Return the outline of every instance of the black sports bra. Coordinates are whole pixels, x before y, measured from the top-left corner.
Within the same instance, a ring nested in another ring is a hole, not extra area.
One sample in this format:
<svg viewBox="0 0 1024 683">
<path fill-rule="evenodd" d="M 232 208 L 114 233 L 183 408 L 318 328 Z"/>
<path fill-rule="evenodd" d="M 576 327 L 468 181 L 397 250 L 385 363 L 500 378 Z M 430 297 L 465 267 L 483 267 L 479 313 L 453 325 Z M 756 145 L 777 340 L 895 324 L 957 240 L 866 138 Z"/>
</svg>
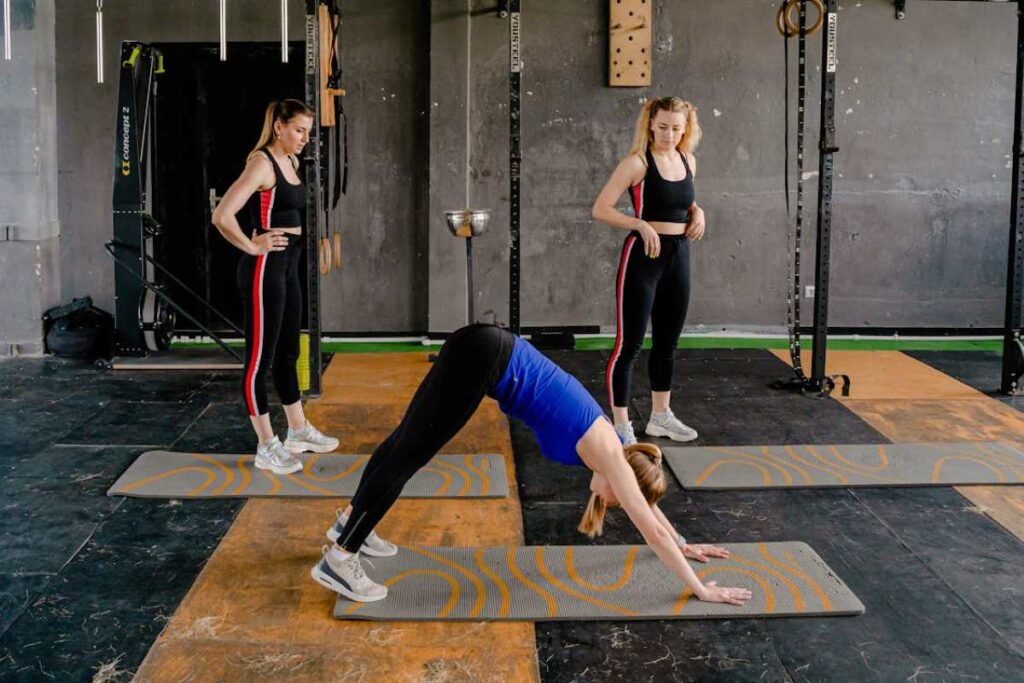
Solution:
<svg viewBox="0 0 1024 683">
<path fill-rule="evenodd" d="M 635 215 L 643 220 L 676 223 L 689 223 L 689 210 L 695 199 L 695 189 L 692 173 L 684 153 L 680 152 L 687 174 L 684 179 L 677 181 L 668 181 L 662 178 L 649 148 L 646 153 L 647 169 L 643 180 L 629 189 Z"/>
<path fill-rule="evenodd" d="M 261 150 L 271 161 L 275 174 L 275 185 L 258 193 L 258 204 L 254 207 L 257 211 L 256 227 L 266 230 L 273 228 L 290 228 L 302 226 L 302 211 L 306 208 L 307 198 L 305 187 L 301 181 L 297 185 L 287 181 L 273 156 L 267 148 Z"/>
</svg>

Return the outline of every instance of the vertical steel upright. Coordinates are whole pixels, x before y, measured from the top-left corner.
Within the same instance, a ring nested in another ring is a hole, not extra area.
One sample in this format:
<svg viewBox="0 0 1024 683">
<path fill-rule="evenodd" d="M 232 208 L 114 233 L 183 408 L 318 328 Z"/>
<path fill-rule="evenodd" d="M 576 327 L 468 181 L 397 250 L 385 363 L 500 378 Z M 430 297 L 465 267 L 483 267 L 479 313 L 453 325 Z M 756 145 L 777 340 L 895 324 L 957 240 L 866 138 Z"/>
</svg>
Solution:
<svg viewBox="0 0 1024 683">
<path fill-rule="evenodd" d="M 837 66 L 837 37 L 838 27 L 837 0 L 824 0 L 825 22 L 822 42 L 821 103 L 819 146 L 819 169 L 814 320 L 812 371 L 806 388 L 811 391 L 826 391 L 826 356 L 827 346 L 831 225 L 834 163 L 833 156 L 838 150 L 835 143 L 835 81 Z"/>
<path fill-rule="evenodd" d="M 1010 394 L 1017 393 L 1019 380 L 1024 369 L 1024 355 L 1021 344 L 1022 271 L 1024 271 L 1024 241 L 1021 234 L 1020 218 L 1024 207 L 1024 195 L 1022 167 L 1024 163 L 1024 149 L 1021 144 L 1024 133 L 1024 112 L 1021 107 L 1024 96 L 1024 14 L 1018 2 L 1017 17 L 1016 78 L 1013 150 L 1012 195 L 1008 250 L 1008 259 L 1001 382 L 1001 391 Z"/>
<path fill-rule="evenodd" d="M 319 0 L 306 0 L 305 55 L 305 90 L 306 102 L 311 105 L 315 113 L 309 144 L 305 150 L 305 167 L 307 198 L 305 235 L 306 239 L 307 317 L 309 340 L 309 367 L 310 379 L 309 396 L 319 396 L 322 392 L 321 329 L 319 251 L 319 236 L 324 233 L 324 182 L 323 161 L 330 152 L 320 122 L 321 101 L 319 43 Z"/>
</svg>

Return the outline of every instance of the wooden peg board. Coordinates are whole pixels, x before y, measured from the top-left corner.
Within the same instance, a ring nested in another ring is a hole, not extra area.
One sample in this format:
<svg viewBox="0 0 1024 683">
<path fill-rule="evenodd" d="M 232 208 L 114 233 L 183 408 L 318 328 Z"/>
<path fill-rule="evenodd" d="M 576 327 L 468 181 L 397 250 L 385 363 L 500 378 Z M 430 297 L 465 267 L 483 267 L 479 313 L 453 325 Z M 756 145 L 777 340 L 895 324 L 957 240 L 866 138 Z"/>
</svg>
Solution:
<svg viewBox="0 0 1024 683">
<path fill-rule="evenodd" d="M 647 86 L 651 85 L 652 57 L 651 51 L 652 29 L 652 0 L 609 0 L 610 5 L 609 44 L 609 85 L 614 87 Z"/>
</svg>

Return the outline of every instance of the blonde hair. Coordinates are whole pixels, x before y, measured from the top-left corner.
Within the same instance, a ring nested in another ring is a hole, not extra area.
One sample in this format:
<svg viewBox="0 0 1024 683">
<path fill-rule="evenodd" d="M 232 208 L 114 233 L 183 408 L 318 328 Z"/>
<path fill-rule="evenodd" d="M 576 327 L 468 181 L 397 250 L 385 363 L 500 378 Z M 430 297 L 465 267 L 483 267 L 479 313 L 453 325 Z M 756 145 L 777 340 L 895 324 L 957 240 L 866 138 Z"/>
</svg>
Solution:
<svg viewBox="0 0 1024 683">
<path fill-rule="evenodd" d="M 654 505 L 665 493 L 667 486 L 662 466 L 662 453 L 656 445 L 647 443 L 638 443 L 624 447 L 625 457 L 635 476 L 641 491 L 649 505 Z M 587 507 L 577 530 L 592 538 L 602 534 L 605 514 L 607 507 L 603 499 L 596 493 L 592 493 Z"/>
<path fill-rule="evenodd" d="M 295 99 L 287 99 L 283 100 L 270 102 L 265 111 L 264 121 L 257 145 L 253 149 L 247 157 L 247 161 L 271 142 L 274 136 L 274 122 L 278 120 L 286 124 L 300 114 L 314 118 L 314 112 L 304 103 Z"/>
<path fill-rule="evenodd" d="M 652 98 L 646 102 L 639 113 L 636 123 L 633 142 L 629 154 L 639 154 L 643 159 L 651 143 L 650 125 L 659 111 L 666 111 L 674 113 L 681 112 L 686 114 L 686 131 L 677 146 L 678 151 L 688 154 L 692 154 L 699 143 L 701 136 L 701 131 L 697 116 L 697 108 L 692 104 L 677 97 Z"/>
</svg>

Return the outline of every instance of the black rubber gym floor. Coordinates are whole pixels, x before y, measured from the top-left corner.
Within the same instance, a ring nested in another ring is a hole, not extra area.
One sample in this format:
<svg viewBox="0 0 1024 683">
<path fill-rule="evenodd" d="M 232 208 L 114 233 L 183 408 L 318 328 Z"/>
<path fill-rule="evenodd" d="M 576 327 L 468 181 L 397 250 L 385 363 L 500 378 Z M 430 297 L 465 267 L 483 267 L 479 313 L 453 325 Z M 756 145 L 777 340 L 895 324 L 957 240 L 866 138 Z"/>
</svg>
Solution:
<svg viewBox="0 0 1024 683">
<path fill-rule="evenodd" d="M 695 542 L 806 540 L 857 594 L 868 610 L 860 617 L 710 621 L 540 623 L 536 625 L 542 680 L 547 681 L 610 680 L 635 681 L 763 681 L 1024 680 L 1024 544 L 981 513 L 952 488 L 712 492 L 684 492 L 672 478 L 661 507 L 687 538 Z M 777 393 L 766 384 L 792 371 L 768 351 L 680 351 L 673 405 L 677 413 L 702 433 L 696 445 L 889 442 L 838 402 Z M 526 540 L 529 544 L 576 544 L 586 541 L 574 530 L 585 505 L 589 474 L 544 461 L 526 427 L 513 422 L 512 436 L 523 504 Z M 608 358 L 603 352 L 548 352 L 555 361 L 584 381 L 597 399 L 605 402 L 604 377 L 592 370 Z M 650 409 L 643 356 L 637 365 L 632 415 L 639 434 Z M 643 542 L 622 514 L 613 512 L 601 544 Z"/>
<path fill-rule="evenodd" d="M 807 541 L 859 596 L 868 611 L 861 617 L 706 621 L 543 623 L 536 625 L 542 681 L 699 681 L 1024 680 L 1024 545 L 951 488 L 708 492 L 684 492 L 673 479 L 662 507 L 691 541 Z M 106 372 L 89 365 L 52 359 L 11 359 L 0 362 L 0 425 L 7 440 L 0 464 L 0 680 L 91 680 L 100 666 L 109 665 L 128 680 L 243 504 L 241 500 L 165 501 L 105 497 L 107 487 L 139 453 L 154 446 L 232 452 L 251 448 L 250 431 L 236 396 L 237 374 Z M 789 373 L 787 366 L 765 350 L 681 351 L 674 405 L 678 414 L 701 431 L 701 445 L 888 441 L 838 402 L 776 393 L 766 384 Z M 527 429 L 511 424 L 527 544 L 585 544 L 575 528 L 586 501 L 588 474 L 543 460 Z M 556 352 L 549 355 L 583 382 L 604 405 L 604 352 Z M 985 354 L 929 353 L 912 354 L 968 384 L 988 380 Z M 601 543 L 641 542 L 629 523 L 614 510 Z M 639 433 L 649 410 L 643 358 L 637 368 L 633 413 Z M 283 427 L 279 406 L 274 408 L 278 429 Z"/>
</svg>

